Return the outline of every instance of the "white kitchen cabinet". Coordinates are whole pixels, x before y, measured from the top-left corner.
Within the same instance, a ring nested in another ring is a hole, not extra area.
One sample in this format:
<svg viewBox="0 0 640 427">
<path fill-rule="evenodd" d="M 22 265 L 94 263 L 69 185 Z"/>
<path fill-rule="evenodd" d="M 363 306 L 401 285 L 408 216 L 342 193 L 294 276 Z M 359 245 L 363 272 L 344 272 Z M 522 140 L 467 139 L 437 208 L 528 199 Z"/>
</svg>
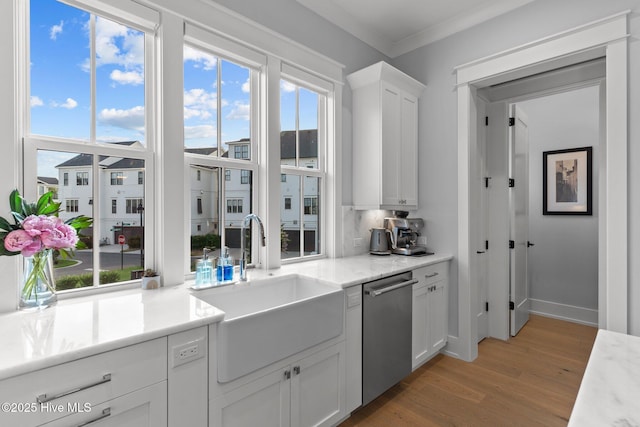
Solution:
<svg viewBox="0 0 640 427">
<path fill-rule="evenodd" d="M 383 61 L 347 76 L 353 93 L 353 202 L 355 207 L 361 209 L 415 210 L 418 206 L 418 99 L 424 88 L 423 84 L 396 69 Z"/>
<path fill-rule="evenodd" d="M 345 345 L 342 341 L 331 346 L 283 366 L 278 366 L 268 373 L 228 391 L 210 401 L 210 425 L 218 427 L 246 427 L 259 425 L 266 427 L 293 426 L 291 427 L 327 426 L 334 425 L 345 416 L 344 401 L 344 363 Z M 233 383 L 225 387 L 233 387 Z"/>
<path fill-rule="evenodd" d="M 166 408 L 167 392 L 167 380 L 119 397 L 98 405 L 90 407 L 90 410 L 76 413 L 53 421 L 44 425 L 44 427 L 60 427 L 94 425 L 102 427 L 151 427 L 167 425 L 167 412 Z"/>
<path fill-rule="evenodd" d="M 0 382 L 0 401 L 29 405 L 29 411 L 4 412 L 0 414 L 0 425 L 23 426 L 37 426 L 60 419 L 68 420 L 46 425 L 73 425 L 70 419 L 90 420 L 105 414 L 105 421 L 137 414 L 154 422 L 147 425 L 159 426 L 166 425 L 167 338 L 159 338 L 153 340 L 83 358 L 40 370 L 9 378 Z M 153 392 L 157 388 L 152 388 L 141 394 L 138 400 L 131 400 L 131 406 L 127 403 L 136 391 L 144 389 L 160 384 L 161 392 Z M 109 413 L 102 414 L 102 410 L 110 407 Z"/>
<path fill-rule="evenodd" d="M 413 277 L 419 281 L 413 286 L 412 323 L 412 366 L 414 370 L 440 351 L 446 345 L 448 333 L 448 274 L 449 262 L 443 262 L 414 270 Z"/>
</svg>

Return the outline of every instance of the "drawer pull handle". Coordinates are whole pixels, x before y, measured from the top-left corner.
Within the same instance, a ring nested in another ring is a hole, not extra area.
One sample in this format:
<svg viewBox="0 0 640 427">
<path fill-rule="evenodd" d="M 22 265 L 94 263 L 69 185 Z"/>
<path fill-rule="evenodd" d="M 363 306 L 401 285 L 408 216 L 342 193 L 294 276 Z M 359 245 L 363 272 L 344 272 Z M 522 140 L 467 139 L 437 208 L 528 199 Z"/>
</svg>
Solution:
<svg viewBox="0 0 640 427">
<path fill-rule="evenodd" d="M 107 408 L 102 411 L 101 415 L 93 419 L 78 425 L 76 426 L 79 427 L 83 427 L 108 417 L 111 415 L 111 408 Z"/>
<path fill-rule="evenodd" d="M 47 393 L 39 395 L 36 399 L 39 404 L 42 404 L 50 401 L 55 400 L 68 395 L 94 387 L 111 381 L 111 373 L 104 375 L 102 379 L 94 383 L 83 386 L 64 392 L 51 396 L 47 396 Z"/>
<path fill-rule="evenodd" d="M 431 278 L 436 276 L 440 273 L 436 272 L 433 272 L 435 273 L 425 275 L 426 278 Z"/>
</svg>

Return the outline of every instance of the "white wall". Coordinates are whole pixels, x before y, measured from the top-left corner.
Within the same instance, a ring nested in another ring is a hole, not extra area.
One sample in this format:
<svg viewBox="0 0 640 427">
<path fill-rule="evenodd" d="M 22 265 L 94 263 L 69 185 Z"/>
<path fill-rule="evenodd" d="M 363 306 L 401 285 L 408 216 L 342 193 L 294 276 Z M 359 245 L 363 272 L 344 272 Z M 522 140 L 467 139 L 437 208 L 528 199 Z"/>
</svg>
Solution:
<svg viewBox="0 0 640 427">
<path fill-rule="evenodd" d="M 630 17 L 629 59 L 630 63 L 629 78 L 629 118 L 638 117 L 640 105 L 640 45 L 637 40 L 640 29 L 640 0 L 537 0 L 514 11 L 452 36 L 394 59 L 392 64 L 427 85 L 420 102 L 419 131 L 420 155 L 420 208 L 418 215 L 428 219 L 429 241 L 436 251 L 457 253 L 457 105 L 453 67 L 511 48 L 525 44 L 628 9 L 634 10 Z M 640 166 L 640 145 L 629 143 L 629 332 L 640 336 L 640 263 L 634 260 L 640 259 Z M 629 141 L 636 141 L 640 135 L 640 121 L 630 120 Z M 457 332 L 457 304 L 451 304 L 450 331 Z M 457 295 L 457 274 L 455 265 L 452 270 L 452 289 L 450 303 L 454 302 Z"/>
<path fill-rule="evenodd" d="M 600 154 L 599 145 L 599 87 L 592 87 L 580 89 L 517 103 L 528 117 L 529 138 L 529 238 L 536 245 L 529 249 L 529 262 L 528 267 L 530 291 L 533 307 L 545 314 L 565 317 L 579 322 L 589 319 L 597 325 L 598 293 L 598 162 Z M 593 216 L 542 215 L 543 177 L 542 171 L 543 152 L 548 151 L 593 146 Z M 575 313 L 582 313 L 582 318 L 575 318 Z"/>
</svg>

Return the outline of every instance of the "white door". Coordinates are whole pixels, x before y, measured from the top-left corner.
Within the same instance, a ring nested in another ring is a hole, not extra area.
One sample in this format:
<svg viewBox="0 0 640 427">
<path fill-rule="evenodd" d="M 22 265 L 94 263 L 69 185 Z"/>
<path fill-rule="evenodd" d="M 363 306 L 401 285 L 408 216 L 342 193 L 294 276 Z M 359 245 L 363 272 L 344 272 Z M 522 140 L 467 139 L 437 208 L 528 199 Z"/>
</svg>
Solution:
<svg viewBox="0 0 640 427">
<path fill-rule="evenodd" d="M 477 99 L 478 122 L 477 143 L 476 154 L 471 156 L 475 161 L 473 176 L 473 185 L 472 198 L 477 208 L 472 216 L 474 235 L 474 243 L 475 253 L 474 266 L 477 273 L 478 304 L 476 314 L 478 342 L 482 340 L 488 336 L 488 258 L 487 254 L 488 248 L 488 189 L 489 181 L 486 162 L 487 158 L 487 152 L 486 148 L 488 120 L 485 101 Z"/>
<path fill-rule="evenodd" d="M 514 180 L 510 185 L 510 240 L 510 333 L 514 337 L 529 319 L 529 294 L 527 264 L 527 255 L 529 239 L 528 227 L 529 175 L 528 144 L 529 140 L 527 118 L 517 105 L 511 105 L 511 112 L 512 123 L 510 123 L 509 146 L 510 177 Z"/>
</svg>

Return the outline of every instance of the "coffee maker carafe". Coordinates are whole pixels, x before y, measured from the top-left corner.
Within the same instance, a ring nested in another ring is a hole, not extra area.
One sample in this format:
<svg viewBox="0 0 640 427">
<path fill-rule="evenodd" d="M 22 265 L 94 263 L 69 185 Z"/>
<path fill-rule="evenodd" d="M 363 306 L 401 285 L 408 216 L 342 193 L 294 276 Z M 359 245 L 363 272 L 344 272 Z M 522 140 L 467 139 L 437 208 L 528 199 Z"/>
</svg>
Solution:
<svg viewBox="0 0 640 427">
<path fill-rule="evenodd" d="M 392 249 L 392 253 L 403 255 L 420 255 L 427 254 L 427 247 L 417 244 L 418 239 L 420 232 L 424 227 L 424 221 L 420 218 L 390 217 L 384 219 L 384 227 L 390 230 L 391 234 Z"/>
</svg>

